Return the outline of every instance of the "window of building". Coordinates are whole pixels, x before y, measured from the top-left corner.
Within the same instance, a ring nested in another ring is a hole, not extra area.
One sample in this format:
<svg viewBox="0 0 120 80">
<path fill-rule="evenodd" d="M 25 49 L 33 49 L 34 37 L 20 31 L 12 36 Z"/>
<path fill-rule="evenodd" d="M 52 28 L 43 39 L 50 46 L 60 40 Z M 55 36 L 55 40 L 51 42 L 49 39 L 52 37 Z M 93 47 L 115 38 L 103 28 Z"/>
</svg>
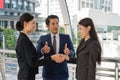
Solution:
<svg viewBox="0 0 120 80">
<path fill-rule="evenodd" d="M 89 8 L 89 3 L 87 1 L 86 6 L 86 8 Z"/>
<path fill-rule="evenodd" d="M 7 15 L 7 12 L 5 12 L 5 15 Z"/>
<path fill-rule="evenodd" d="M 10 4 L 9 3 L 5 3 L 5 8 L 10 8 Z"/>
<path fill-rule="evenodd" d="M 13 16 L 15 14 L 12 12 L 9 14 Z"/>
<path fill-rule="evenodd" d="M 90 6 L 90 8 L 93 8 L 93 3 L 91 3 Z"/>
<path fill-rule="evenodd" d="M 26 1 L 24 1 L 24 10 L 28 10 L 28 2 Z"/>
<path fill-rule="evenodd" d="M 80 4 L 81 6 L 80 1 L 81 0 L 78 0 L 78 9 L 79 11 L 81 9 Z"/>
<path fill-rule="evenodd" d="M 16 0 L 12 0 L 11 3 L 12 1 L 11 5 L 12 3 L 12 9 L 17 9 L 17 4 Z"/>
<path fill-rule="evenodd" d="M 104 11 L 104 6 L 101 6 L 101 10 Z"/>
<path fill-rule="evenodd" d="M 83 0 L 81 6 L 82 4 L 82 8 L 85 8 L 85 2 Z"/>
<path fill-rule="evenodd" d="M 107 7 L 105 5 L 105 11 L 107 11 Z"/>
<path fill-rule="evenodd" d="M 108 11 L 110 11 L 110 7 L 108 7 Z"/>
<path fill-rule="evenodd" d="M 10 3 L 10 0 L 5 0 L 5 3 Z"/>
<path fill-rule="evenodd" d="M 20 16 L 20 13 L 18 13 L 18 16 Z"/>
<path fill-rule="evenodd" d="M 18 0 L 18 9 L 21 10 L 23 9 L 22 0 Z"/>
<path fill-rule="evenodd" d="M 107 1 L 105 3 L 107 6 Z"/>
<path fill-rule="evenodd" d="M 0 15 L 4 15 L 6 14 L 2 11 L 0 11 Z"/>
<path fill-rule="evenodd" d="M 5 0 L 5 8 L 10 8 L 10 0 Z"/>
<path fill-rule="evenodd" d="M 30 11 L 34 11 L 34 4 L 32 3 L 28 4 L 30 5 Z"/>
<path fill-rule="evenodd" d="M 109 4 L 110 5 L 111 5 L 110 1 Z"/>
<path fill-rule="evenodd" d="M 0 28 L 3 29 L 5 25 L 5 22 L 1 20 L 0 21 Z"/>
</svg>

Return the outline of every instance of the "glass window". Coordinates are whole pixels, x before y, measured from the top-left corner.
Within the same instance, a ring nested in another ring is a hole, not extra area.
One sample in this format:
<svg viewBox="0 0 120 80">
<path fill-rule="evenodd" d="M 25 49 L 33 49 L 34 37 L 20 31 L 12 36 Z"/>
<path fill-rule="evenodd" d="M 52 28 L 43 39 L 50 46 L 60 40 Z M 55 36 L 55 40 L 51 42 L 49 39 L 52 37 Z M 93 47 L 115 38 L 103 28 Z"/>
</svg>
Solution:
<svg viewBox="0 0 120 80">
<path fill-rule="evenodd" d="M 86 6 L 86 8 L 89 8 L 89 3 L 87 1 Z"/>
<path fill-rule="evenodd" d="M 110 7 L 108 7 L 108 11 L 110 11 Z"/>
<path fill-rule="evenodd" d="M 81 8 L 80 4 L 80 0 L 78 0 L 78 10 L 82 9 Z"/>
<path fill-rule="evenodd" d="M 5 0 L 5 3 L 10 3 L 10 0 Z"/>
<path fill-rule="evenodd" d="M 10 8 L 10 0 L 5 0 L 5 8 Z"/>
<path fill-rule="evenodd" d="M 34 11 L 34 7 L 33 9 L 34 6 L 34 3 L 30 3 L 30 11 Z"/>
<path fill-rule="evenodd" d="M 107 7 L 105 5 L 105 11 L 107 11 Z"/>
<path fill-rule="evenodd" d="M 9 3 L 5 3 L 5 8 L 10 8 L 10 4 Z"/>
<path fill-rule="evenodd" d="M 17 4 L 16 0 L 12 0 L 12 4 L 11 2 L 12 6 L 12 8 L 15 9 L 17 9 Z"/>
<path fill-rule="evenodd" d="M 18 0 L 18 4 L 22 4 L 22 0 Z"/>
<path fill-rule="evenodd" d="M 5 13 L 0 11 L 0 15 L 5 15 Z"/>
<path fill-rule="evenodd" d="M 91 3 L 90 6 L 90 8 L 93 8 L 93 3 Z"/>
<path fill-rule="evenodd" d="M 85 8 L 85 3 L 86 2 L 82 1 L 82 8 Z"/>
<path fill-rule="evenodd" d="M 23 5 L 22 4 L 22 0 L 18 0 L 18 9 L 22 10 Z"/>
<path fill-rule="evenodd" d="M 28 2 L 26 1 L 24 1 L 24 10 L 28 10 Z"/>
</svg>

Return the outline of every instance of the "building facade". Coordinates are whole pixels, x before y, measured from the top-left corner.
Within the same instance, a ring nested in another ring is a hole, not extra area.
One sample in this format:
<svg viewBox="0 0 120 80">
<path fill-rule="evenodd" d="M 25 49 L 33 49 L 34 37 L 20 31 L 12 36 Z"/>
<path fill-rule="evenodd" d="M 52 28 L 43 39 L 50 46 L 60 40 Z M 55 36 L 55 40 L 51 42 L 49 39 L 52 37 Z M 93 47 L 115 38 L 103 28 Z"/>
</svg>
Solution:
<svg viewBox="0 0 120 80">
<path fill-rule="evenodd" d="M 22 13 L 27 12 L 31 14 L 36 18 L 37 24 L 37 29 L 39 29 L 38 26 L 42 26 L 39 24 L 42 24 L 40 23 L 44 21 L 44 19 L 37 16 L 41 14 L 35 12 L 35 0 L 1 0 L 0 5 L 0 28 L 3 29 L 8 27 L 14 29 L 15 29 L 15 25 L 19 18 L 21 14 L 24 14 Z"/>
<path fill-rule="evenodd" d="M 101 10 L 105 12 L 112 12 L 112 0 L 94 0 L 94 8 L 98 10 Z"/>
<path fill-rule="evenodd" d="M 69 11 L 69 12 L 71 15 L 70 16 L 72 20 L 72 16 L 76 14 L 78 10 L 79 11 L 80 11 L 85 8 L 94 9 L 99 10 L 105 12 L 112 12 L 112 0 L 66 0 Z M 56 14 L 60 16 L 61 17 L 62 17 L 59 3 L 59 0 L 47 0 L 48 2 L 48 4 L 46 4 L 50 7 L 48 8 L 49 14 Z"/>
<path fill-rule="evenodd" d="M 82 8 L 94 8 L 93 4 L 94 6 L 94 0 L 78 0 L 78 8 L 79 12 Z"/>
</svg>

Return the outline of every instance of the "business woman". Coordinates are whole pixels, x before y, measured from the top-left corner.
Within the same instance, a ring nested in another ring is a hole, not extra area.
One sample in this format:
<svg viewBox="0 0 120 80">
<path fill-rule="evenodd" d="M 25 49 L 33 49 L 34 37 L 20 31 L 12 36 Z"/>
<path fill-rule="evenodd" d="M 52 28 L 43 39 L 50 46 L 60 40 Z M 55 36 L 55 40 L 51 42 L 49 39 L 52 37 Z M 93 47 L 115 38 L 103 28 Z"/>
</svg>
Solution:
<svg viewBox="0 0 120 80">
<path fill-rule="evenodd" d="M 78 24 L 78 29 L 79 27 L 80 34 L 82 38 L 82 40 L 81 40 L 76 52 L 77 56 L 77 58 L 70 58 L 70 61 L 68 62 L 73 63 L 77 63 L 76 72 L 76 79 L 79 80 L 96 80 L 95 78 L 96 74 L 95 76 L 96 70 L 96 61 L 99 65 L 101 61 L 101 49 L 100 42 L 99 42 L 97 34 L 95 30 L 94 24 L 91 18 L 85 18 L 81 20 L 80 20 Z"/>
<path fill-rule="evenodd" d="M 101 61 L 101 49 L 100 42 L 99 42 L 97 34 L 95 30 L 94 24 L 91 18 L 85 18 L 81 20 L 80 20 L 78 25 L 81 37 L 82 37 L 82 39 L 77 49 L 77 63 L 76 72 L 76 76 L 77 80 L 95 80 L 96 67 L 96 63 L 97 61 L 99 65 Z"/>
<path fill-rule="evenodd" d="M 49 64 L 54 61 L 58 63 L 60 63 L 64 61 L 65 59 L 65 57 L 61 54 L 56 54 L 46 58 L 39 60 L 38 61 L 38 56 L 35 48 L 30 40 L 28 36 L 31 32 L 34 32 L 36 24 L 36 22 L 34 18 L 31 14 L 27 13 L 23 13 L 25 14 L 21 15 L 19 20 L 16 24 L 16 28 L 19 32 L 20 30 L 20 34 L 17 41 L 16 50 L 17 57 L 18 61 L 19 69 L 18 76 L 18 80 L 35 80 L 35 74 L 39 73 L 38 72 L 38 66 L 45 65 Z"/>
</svg>

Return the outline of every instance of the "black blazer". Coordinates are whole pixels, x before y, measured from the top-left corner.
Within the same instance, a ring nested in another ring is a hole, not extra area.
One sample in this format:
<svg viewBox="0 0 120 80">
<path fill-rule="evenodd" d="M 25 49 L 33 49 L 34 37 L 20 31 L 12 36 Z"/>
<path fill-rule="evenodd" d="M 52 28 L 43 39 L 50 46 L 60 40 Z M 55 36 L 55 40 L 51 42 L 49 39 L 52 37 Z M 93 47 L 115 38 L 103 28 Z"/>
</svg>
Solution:
<svg viewBox="0 0 120 80">
<path fill-rule="evenodd" d="M 18 62 L 19 67 L 18 78 L 19 79 L 23 78 L 24 80 L 24 78 L 27 79 L 31 76 L 29 75 L 34 75 L 38 73 L 38 66 L 44 65 L 49 63 L 52 62 L 51 58 L 49 57 L 44 59 L 38 60 L 38 56 L 35 48 L 32 43 L 28 37 L 28 35 L 27 37 L 24 33 L 20 33 L 20 35 L 19 35 L 16 47 L 15 51 L 16 49 L 16 51 Z"/>
<path fill-rule="evenodd" d="M 79 44 L 77 51 L 76 50 L 77 58 L 70 58 L 69 64 L 70 63 L 76 63 L 77 64 L 76 71 L 76 79 L 79 80 L 95 80 L 96 66 L 96 61 L 98 60 L 100 53 L 100 46 L 98 42 L 99 41 L 97 41 L 90 39 L 84 42 L 85 41 L 82 41 L 80 46 Z"/>
</svg>

